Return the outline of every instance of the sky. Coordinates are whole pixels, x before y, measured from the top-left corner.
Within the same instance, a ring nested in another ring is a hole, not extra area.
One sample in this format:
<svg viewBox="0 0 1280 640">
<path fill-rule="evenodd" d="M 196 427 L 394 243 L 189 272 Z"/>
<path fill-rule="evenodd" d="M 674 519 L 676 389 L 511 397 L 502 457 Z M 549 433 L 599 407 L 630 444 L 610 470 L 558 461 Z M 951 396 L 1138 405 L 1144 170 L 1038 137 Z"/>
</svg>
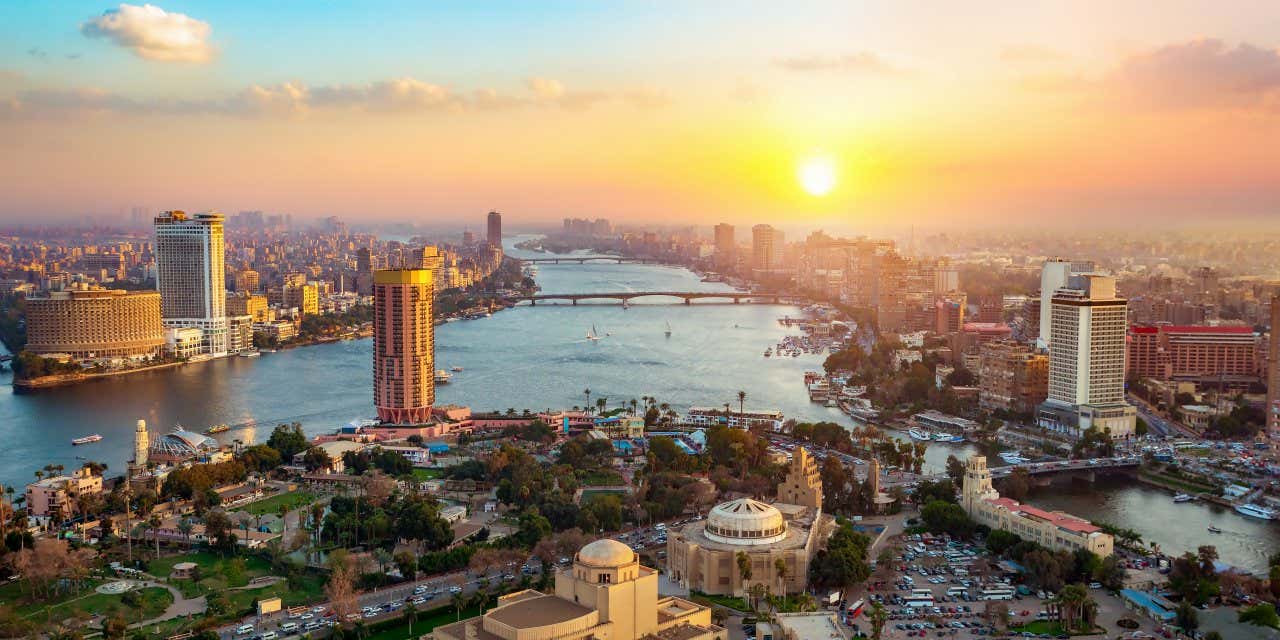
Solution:
<svg viewBox="0 0 1280 640">
<path fill-rule="evenodd" d="M 349 220 L 448 223 L 500 208 L 512 224 L 588 216 L 638 223 L 769 223 L 855 229 L 907 224 L 938 228 L 1280 222 L 1280 2 L 1144 2 L 1077 0 L 1058 2 L 782 2 L 181 2 L 130 5 L 63 0 L 0 6 L 0 222 L 116 214 L 134 207 L 282 211 L 302 217 L 337 215 Z M 802 179 L 815 165 L 835 182 L 828 191 Z"/>
</svg>

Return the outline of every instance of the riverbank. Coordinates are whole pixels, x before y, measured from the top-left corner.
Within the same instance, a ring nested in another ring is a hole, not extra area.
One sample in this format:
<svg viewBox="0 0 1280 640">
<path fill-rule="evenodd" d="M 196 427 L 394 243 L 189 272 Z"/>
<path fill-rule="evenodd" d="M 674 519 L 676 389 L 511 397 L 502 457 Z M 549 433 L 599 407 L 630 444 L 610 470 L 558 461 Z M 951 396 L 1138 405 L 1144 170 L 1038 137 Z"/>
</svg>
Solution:
<svg viewBox="0 0 1280 640">
<path fill-rule="evenodd" d="M 28 379 L 14 379 L 11 384 L 18 392 L 35 390 L 72 385 L 98 379 L 109 378 L 143 372 L 175 368 L 188 363 L 176 361 L 142 367 L 108 372 L 59 374 Z"/>
</svg>

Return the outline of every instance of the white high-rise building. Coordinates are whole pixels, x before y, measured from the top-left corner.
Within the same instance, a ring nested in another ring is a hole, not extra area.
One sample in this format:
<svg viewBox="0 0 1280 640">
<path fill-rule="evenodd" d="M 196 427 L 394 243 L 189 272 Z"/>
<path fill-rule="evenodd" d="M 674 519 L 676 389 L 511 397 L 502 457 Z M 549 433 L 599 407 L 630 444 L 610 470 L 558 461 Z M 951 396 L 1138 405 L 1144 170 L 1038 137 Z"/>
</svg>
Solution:
<svg viewBox="0 0 1280 640">
<path fill-rule="evenodd" d="M 767 224 L 759 224 L 752 227 L 752 269 L 767 271 L 780 268 L 782 264 L 783 251 L 785 246 L 784 236 L 783 232 Z"/>
<path fill-rule="evenodd" d="M 1052 327 L 1051 318 L 1051 299 L 1057 290 L 1067 285 L 1069 277 L 1094 271 L 1094 263 L 1086 261 L 1070 261 L 1059 258 L 1051 258 L 1045 262 L 1042 268 L 1040 294 L 1041 302 L 1040 306 L 1039 333 L 1037 340 L 1037 349 L 1048 350 L 1051 340 Z"/>
<path fill-rule="evenodd" d="M 1050 301 L 1051 325 L 1048 397 L 1038 410 L 1038 420 L 1041 426 L 1077 436 L 1092 427 L 1109 432 L 1112 438 L 1132 437 L 1136 422 L 1136 410 L 1126 402 L 1124 384 L 1126 351 L 1127 301 L 1117 295 L 1115 277 L 1097 274 L 1070 275 L 1065 286 L 1056 290 Z"/>
<path fill-rule="evenodd" d="M 156 283 L 161 295 L 161 315 L 165 326 L 170 329 L 197 328 L 203 332 L 201 352 L 215 357 L 228 354 L 227 322 L 225 308 L 225 252 L 222 214 L 213 212 L 190 215 L 182 211 L 168 211 L 156 217 L 154 223 L 156 234 Z"/>
</svg>

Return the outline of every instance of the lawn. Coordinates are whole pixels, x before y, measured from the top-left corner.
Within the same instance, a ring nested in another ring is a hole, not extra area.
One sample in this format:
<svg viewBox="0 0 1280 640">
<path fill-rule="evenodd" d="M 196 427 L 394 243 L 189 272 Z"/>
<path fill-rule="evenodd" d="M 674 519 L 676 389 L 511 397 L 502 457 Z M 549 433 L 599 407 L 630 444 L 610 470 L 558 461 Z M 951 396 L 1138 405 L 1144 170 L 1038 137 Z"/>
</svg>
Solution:
<svg viewBox="0 0 1280 640">
<path fill-rule="evenodd" d="M 136 592 L 141 598 L 140 606 L 125 605 L 123 594 L 99 594 L 93 589 L 100 582 L 94 582 L 77 593 L 73 592 L 53 599 L 31 602 L 20 596 L 14 597 L 18 583 L 12 583 L 1 588 L 0 602 L 13 605 L 16 612 L 20 617 L 55 620 L 61 620 L 81 614 L 92 615 L 99 614 L 109 617 L 117 613 L 124 615 L 131 623 L 159 616 L 173 601 L 173 596 L 165 589 L 156 587 L 146 588 Z"/>
<path fill-rule="evenodd" d="M 438 478 L 442 473 L 442 469 L 436 468 L 413 468 L 413 474 L 414 478 L 420 481 L 430 480 Z"/>
<path fill-rule="evenodd" d="M 1061 625 L 1058 621 L 1044 620 L 1037 620 L 1021 626 L 1016 626 L 1010 627 L 1010 631 L 1023 632 L 1029 632 L 1037 635 L 1042 634 L 1046 634 L 1055 637 L 1064 633 Z"/>
<path fill-rule="evenodd" d="M 432 611 L 419 613 L 418 619 L 412 626 L 413 634 L 409 633 L 409 626 L 407 622 L 379 630 L 365 637 L 365 640 L 411 640 L 432 631 L 435 627 L 456 622 L 459 618 L 453 607 L 449 605 Z M 464 609 L 461 613 L 461 620 L 480 615 L 479 606 L 473 606 Z"/>
<path fill-rule="evenodd" d="M 580 474 L 580 481 L 583 486 L 618 486 L 624 484 L 624 480 L 620 474 L 611 470 L 597 470 Z"/>
<path fill-rule="evenodd" d="M 181 562 L 194 562 L 199 566 L 201 574 L 199 584 L 189 580 L 171 581 L 187 598 L 231 588 L 246 586 L 254 578 L 270 575 L 272 570 L 268 560 L 253 555 L 224 557 L 212 552 L 200 551 L 181 555 L 165 557 L 150 561 L 148 565 L 150 574 L 166 580 L 174 565 Z"/>
<path fill-rule="evenodd" d="M 749 612 L 751 609 L 743 598 L 721 595 L 712 595 L 697 591 L 690 591 L 690 597 L 694 602 L 715 604 L 739 611 L 745 612 Z"/>
<path fill-rule="evenodd" d="M 278 514 L 282 505 L 292 511 L 316 501 L 316 494 L 306 491 L 295 491 L 275 495 L 271 497 L 256 501 L 234 510 L 235 511 L 243 511 L 255 515 Z"/>
</svg>

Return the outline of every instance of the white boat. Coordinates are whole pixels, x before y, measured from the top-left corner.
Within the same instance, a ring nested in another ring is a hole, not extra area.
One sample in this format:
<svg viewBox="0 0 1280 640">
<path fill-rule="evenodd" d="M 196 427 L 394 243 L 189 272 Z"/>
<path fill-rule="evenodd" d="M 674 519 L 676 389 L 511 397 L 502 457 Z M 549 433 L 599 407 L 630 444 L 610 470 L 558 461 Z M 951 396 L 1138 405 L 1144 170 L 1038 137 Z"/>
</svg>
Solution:
<svg viewBox="0 0 1280 640">
<path fill-rule="evenodd" d="M 665 335 L 666 337 L 670 337 L 672 333 L 671 327 L 669 321 L 667 321 L 666 324 Z"/>
<path fill-rule="evenodd" d="M 1242 505 L 1236 505 L 1235 510 L 1240 514 L 1265 520 L 1274 520 L 1277 513 L 1273 510 L 1254 503 L 1249 503 Z"/>
<path fill-rule="evenodd" d="M 262 354 L 258 351 L 255 350 L 251 351 L 245 351 L 238 353 L 239 357 L 252 358 L 258 357 Z"/>
<path fill-rule="evenodd" d="M 97 442 L 102 440 L 103 436 L 96 434 L 74 439 L 71 441 L 73 445 L 82 445 Z"/>
<path fill-rule="evenodd" d="M 434 384 L 447 384 L 451 381 L 451 376 L 446 370 L 440 369 L 435 372 L 434 379 Z"/>
<path fill-rule="evenodd" d="M 461 372 L 464 370 L 463 367 L 459 366 L 455 366 L 450 369 L 454 372 Z"/>
<path fill-rule="evenodd" d="M 1175 503 L 1181 503 L 1188 502 L 1194 500 L 1194 497 L 1188 494 L 1183 493 L 1179 493 L 1172 498 Z"/>
<path fill-rule="evenodd" d="M 1007 464 L 1020 464 L 1029 462 L 1029 459 L 1022 456 L 1016 452 L 1002 452 L 998 454 Z"/>
<path fill-rule="evenodd" d="M 601 339 L 597 332 L 595 325 L 593 324 L 591 328 L 586 335 L 586 339 L 590 341 L 597 341 Z"/>
<path fill-rule="evenodd" d="M 1207 529 L 1209 533 L 1221 533 L 1222 531 L 1221 529 L 1213 525 L 1209 525 Z"/>
<path fill-rule="evenodd" d="M 933 440 L 937 442 L 950 443 L 964 442 L 964 437 L 957 435 L 941 432 L 933 434 Z"/>
<path fill-rule="evenodd" d="M 927 431 L 921 430 L 917 428 L 910 428 L 908 433 L 911 439 L 919 441 L 931 441 L 934 435 Z"/>
</svg>

